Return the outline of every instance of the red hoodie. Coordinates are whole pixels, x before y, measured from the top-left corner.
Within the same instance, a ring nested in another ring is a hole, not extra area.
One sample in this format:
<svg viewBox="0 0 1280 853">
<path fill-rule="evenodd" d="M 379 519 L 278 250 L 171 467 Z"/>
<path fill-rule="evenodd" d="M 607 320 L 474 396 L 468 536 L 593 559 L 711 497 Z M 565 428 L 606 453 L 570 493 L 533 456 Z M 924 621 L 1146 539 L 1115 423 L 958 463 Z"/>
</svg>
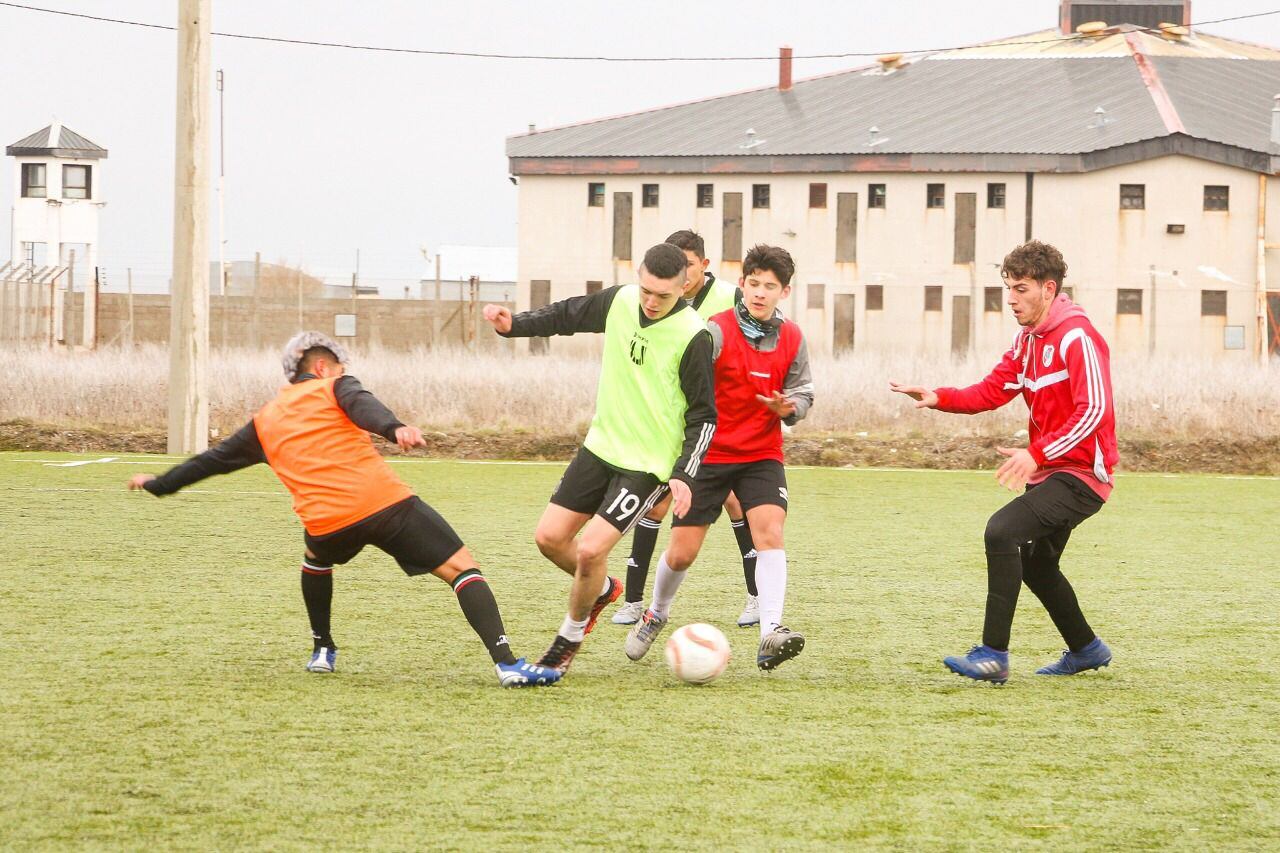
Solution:
<svg viewBox="0 0 1280 853">
<path fill-rule="evenodd" d="M 1083 309 L 1061 294 L 1051 305 L 1045 320 L 1032 329 L 1020 329 L 1011 349 L 984 380 L 966 388 L 937 388 L 939 411 L 969 414 L 996 409 L 1021 394 L 1029 407 L 1029 451 L 1039 467 L 1028 482 L 1035 484 L 1060 471 L 1079 477 L 1105 501 L 1112 490 L 1112 470 L 1118 460 L 1108 346 L 1089 321 Z"/>
</svg>

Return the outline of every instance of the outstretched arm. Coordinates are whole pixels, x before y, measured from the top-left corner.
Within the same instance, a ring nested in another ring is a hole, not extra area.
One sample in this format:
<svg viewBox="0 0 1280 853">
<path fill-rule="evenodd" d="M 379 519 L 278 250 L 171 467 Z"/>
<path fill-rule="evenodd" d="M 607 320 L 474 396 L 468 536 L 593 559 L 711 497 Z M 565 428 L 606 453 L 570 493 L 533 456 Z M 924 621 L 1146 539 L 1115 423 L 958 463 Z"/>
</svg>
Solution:
<svg viewBox="0 0 1280 853">
<path fill-rule="evenodd" d="M 127 482 L 130 490 L 143 489 L 158 497 L 168 495 L 213 475 L 224 474 L 267 461 L 252 420 L 233 435 L 205 452 L 191 458 L 157 477 L 149 474 L 137 474 Z"/>
<path fill-rule="evenodd" d="M 933 389 L 891 381 L 890 390 L 916 399 L 916 408 L 932 408 L 951 413 L 972 414 L 999 408 L 1021 393 L 1020 364 L 1012 347 L 987 376 L 979 382 L 964 388 L 941 387 Z"/>
<path fill-rule="evenodd" d="M 554 335 L 570 335 L 582 332 L 604 332 L 607 314 L 620 287 L 615 286 L 593 294 L 573 297 L 553 303 L 535 310 L 513 314 L 505 307 L 487 304 L 484 309 L 484 317 L 503 337 L 542 337 Z"/>
<path fill-rule="evenodd" d="M 334 383 L 334 393 L 339 406 L 354 424 L 368 432 L 376 434 L 397 445 L 403 450 L 408 450 L 412 447 L 427 445 L 419 429 L 405 425 L 379 400 L 353 376 L 344 375 Z"/>
</svg>

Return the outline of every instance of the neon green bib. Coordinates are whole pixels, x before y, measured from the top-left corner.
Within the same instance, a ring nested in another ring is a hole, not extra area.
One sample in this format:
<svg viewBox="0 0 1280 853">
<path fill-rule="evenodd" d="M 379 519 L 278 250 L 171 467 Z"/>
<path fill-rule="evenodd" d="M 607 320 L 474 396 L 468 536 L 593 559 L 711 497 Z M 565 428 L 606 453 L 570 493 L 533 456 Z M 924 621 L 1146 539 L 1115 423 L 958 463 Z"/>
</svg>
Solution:
<svg viewBox="0 0 1280 853">
<path fill-rule="evenodd" d="M 735 293 L 737 289 L 735 285 L 726 283 L 717 278 L 711 284 L 706 286 L 710 288 L 700 306 L 696 310 L 705 323 L 712 316 L 735 307 Z"/>
<path fill-rule="evenodd" d="M 697 312 L 685 309 L 643 328 L 640 324 L 640 288 L 633 285 L 620 288 L 606 318 L 604 348 L 595 412 L 584 446 L 611 466 L 627 470 L 647 472 L 666 482 L 682 450 L 687 404 L 680 382 L 679 367 L 687 346 L 706 325 Z"/>
</svg>

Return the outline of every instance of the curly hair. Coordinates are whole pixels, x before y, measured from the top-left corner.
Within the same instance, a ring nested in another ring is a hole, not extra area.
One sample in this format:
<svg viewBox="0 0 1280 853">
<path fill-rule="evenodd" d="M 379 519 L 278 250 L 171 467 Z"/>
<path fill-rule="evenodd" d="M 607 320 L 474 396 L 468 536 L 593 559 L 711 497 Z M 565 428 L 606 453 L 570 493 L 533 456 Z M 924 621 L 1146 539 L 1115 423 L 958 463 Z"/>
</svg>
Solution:
<svg viewBox="0 0 1280 853">
<path fill-rule="evenodd" d="M 1031 278 L 1042 284 L 1048 281 L 1057 282 L 1057 292 L 1060 294 L 1067 271 L 1067 265 L 1060 251 L 1052 245 L 1034 240 L 1022 244 L 1005 256 L 1001 268 L 1002 278 L 1013 279 Z"/>
<path fill-rule="evenodd" d="M 281 362 L 286 377 L 290 382 L 294 382 L 302 369 L 309 366 L 310 360 L 318 355 L 327 353 L 342 365 L 349 364 L 349 357 L 345 349 L 338 342 L 321 332 L 315 331 L 304 331 L 295 335 L 286 345 L 282 355 Z"/>
</svg>

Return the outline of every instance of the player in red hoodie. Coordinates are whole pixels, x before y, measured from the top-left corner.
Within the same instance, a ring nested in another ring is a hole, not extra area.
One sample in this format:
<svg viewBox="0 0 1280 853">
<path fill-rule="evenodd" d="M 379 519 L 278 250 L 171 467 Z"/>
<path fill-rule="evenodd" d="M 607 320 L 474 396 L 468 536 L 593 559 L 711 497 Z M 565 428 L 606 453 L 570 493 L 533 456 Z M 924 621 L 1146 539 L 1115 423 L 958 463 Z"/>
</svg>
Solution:
<svg viewBox="0 0 1280 853">
<path fill-rule="evenodd" d="M 1109 665 L 1112 652 L 1087 623 L 1072 588 L 1059 569 L 1059 559 L 1073 529 L 1100 509 L 1112 490 L 1112 470 L 1118 458 L 1107 345 L 1080 307 L 1060 292 L 1067 267 L 1059 250 L 1047 244 L 1031 240 L 1007 254 L 1001 269 L 1013 313 L 1021 328 L 1010 350 L 984 380 L 966 388 L 927 388 L 890 382 L 891 390 L 913 397 L 917 407 L 967 414 L 993 410 L 1021 395 L 1029 407 L 1029 447 L 1023 449 L 997 448 L 1007 459 L 997 471 L 998 482 L 1016 492 L 1025 485 L 1027 490 L 991 517 L 985 532 L 988 590 L 982 643 L 963 657 L 946 657 L 943 664 L 961 676 L 1003 684 L 1007 679 L 1010 629 L 1021 585 L 1024 581 L 1045 607 L 1068 646 L 1061 659 L 1036 671 L 1041 675 L 1071 675 Z"/>
</svg>

